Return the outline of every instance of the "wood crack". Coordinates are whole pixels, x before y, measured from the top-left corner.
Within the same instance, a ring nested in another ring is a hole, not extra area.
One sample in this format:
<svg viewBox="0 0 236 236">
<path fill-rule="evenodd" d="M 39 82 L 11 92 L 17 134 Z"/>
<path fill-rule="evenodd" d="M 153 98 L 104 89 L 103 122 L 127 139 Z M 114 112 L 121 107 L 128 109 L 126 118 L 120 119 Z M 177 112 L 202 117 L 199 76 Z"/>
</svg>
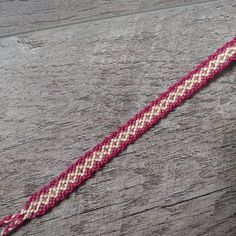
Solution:
<svg viewBox="0 0 236 236">
<path fill-rule="evenodd" d="M 228 187 L 223 188 L 212 191 L 204 194 L 200 195 L 187 199 L 171 204 L 161 206 L 161 208 L 167 208 L 179 205 L 193 200 L 207 196 L 212 194 L 226 190 L 232 188 L 232 186 L 228 186 Z"/>
</svg>

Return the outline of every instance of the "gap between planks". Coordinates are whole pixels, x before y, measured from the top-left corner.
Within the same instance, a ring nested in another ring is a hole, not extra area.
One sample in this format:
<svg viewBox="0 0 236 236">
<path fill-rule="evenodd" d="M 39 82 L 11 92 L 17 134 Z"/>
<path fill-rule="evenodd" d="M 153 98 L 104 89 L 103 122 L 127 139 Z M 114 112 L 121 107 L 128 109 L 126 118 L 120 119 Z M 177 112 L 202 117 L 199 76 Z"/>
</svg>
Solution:
<svg viewBox="0 0 236 236">
<path fill-rule="evenodd" d="M 135 15 L 141 15 L 150 12 L 160 12 L 167 11 L 171 9 L 186 8 L 197 5 L 204 5 L 209 3 L 220 2 L 224 2 L 227 0 L 207 0 L 202 2 L 190 3 L 182 4 L 177 6 L 173 6 L 165 7 L 157 9 L 140 11 L 133 12 L 126 14 L 122 14 L 117 16 L 113 16 L 103 17 L 98 19 L 94 19 L 82 20 L 78 22 L 62 24 L 55 26 L 49 27 L 45 27 L 41 29 L 35 30 L 30 30 L 18 33 L 12 33 L 0 36 L 0 39 L 13 37 L 15 36 L 29 34 L 31 33 L 44 31 L 57 28 L 61 28 L 73 25 L 78 25 L 86 23 L 98 21 L 109 20 L 115 18 L 121 18 L 126 16 Z"/>
</svg>

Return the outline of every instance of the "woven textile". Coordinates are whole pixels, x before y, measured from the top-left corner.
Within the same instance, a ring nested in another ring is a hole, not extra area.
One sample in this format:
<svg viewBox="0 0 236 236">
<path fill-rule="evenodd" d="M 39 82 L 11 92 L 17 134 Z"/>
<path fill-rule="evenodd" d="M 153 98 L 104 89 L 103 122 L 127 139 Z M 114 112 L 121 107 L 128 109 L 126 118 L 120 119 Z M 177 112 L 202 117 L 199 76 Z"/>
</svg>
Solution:
<svg viewBox="0 0 236 236">
<path fill-rule="evenodd" d="M 104 140 L 82 156 L 74 163 L 57 177 L 31 196 L 23 206 L 21 210 L 15 214 L 4 217 L 0 222 L 0 226 L 4 226 L 0 236 L 7 235 L 21 225 L 25 221 L 43 215 L 45 212 L 53 207 L 67 196 L 77 187 L 83 182 L 92 176 L 97 171 L 119 153 L 128 145 L 134 141 L 169 112 L 180 104 L 201 88 L 209 81 L 213 79 L 215 75 L 219 73 L 234 60 L 236 60 L 236 37 L 235 37 L 201 63 L 194 70 L 190 72 L 149 104 L 126 123 L 108 136 Z"/>
</svg>

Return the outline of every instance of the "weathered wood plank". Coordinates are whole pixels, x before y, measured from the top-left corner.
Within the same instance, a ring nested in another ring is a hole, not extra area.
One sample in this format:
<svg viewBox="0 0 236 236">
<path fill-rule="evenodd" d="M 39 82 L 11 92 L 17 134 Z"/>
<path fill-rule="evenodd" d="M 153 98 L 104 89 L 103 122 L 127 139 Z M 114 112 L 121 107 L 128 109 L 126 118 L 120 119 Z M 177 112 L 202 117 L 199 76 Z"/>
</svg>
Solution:
<svg viewBox="0 0 236 236">
<path fill-rule="evenodd" d="M 167 8 L 192 4 L 206 2 L 210 0 L 151 0 L 147 1 L 143 0 L 111 0 L 107 1 L 103 0 L 102 1 L 86 0 L 75 1 L 75 0 L 64 1 L 56 0 L 51 1 L 35 0 L 20 1 L 14 0 L 0 0 L 0 37 L 11 35 L 48 28 L 75 23 L 88 21 L 130 14 L 138 12 L 144 12 L 150 10 L 162 9 Z"/>
<path fill-rule="evenodd" d="M 102 137 L 115 129 L 206 56 L 235 35 L 236 21 L 236 7 L 233 1 L 221 1 L 192 7 L 173 9 L 162 12 L 152 12 L 42 31 L 0 40 L 0 167 L 0 208 L 1 216 L 15 212 L 31 193 L 70 164 L 79 155 L 99 141 Z M 235 235 L 236 151 L 236 121 L 235 97 L 236 68 L 232 66 L 215 81 L 153 128 L 108 165 L 92 179 L 82 186 L 67 200 L 48 214 L 22 227 L 15 235 L 185 235 Z"/>
</svg>

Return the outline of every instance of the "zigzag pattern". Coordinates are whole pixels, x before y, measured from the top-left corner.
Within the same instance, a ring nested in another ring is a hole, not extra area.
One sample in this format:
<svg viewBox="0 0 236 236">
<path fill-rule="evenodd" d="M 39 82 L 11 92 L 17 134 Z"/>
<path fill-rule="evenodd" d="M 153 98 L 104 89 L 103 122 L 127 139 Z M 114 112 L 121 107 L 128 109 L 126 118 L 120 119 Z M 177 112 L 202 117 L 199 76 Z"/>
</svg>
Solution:
<svg viewBox="0 0 236 236">
<path fill-rule="evenodd" d="M 228 43 L 223 47 L 218 50 L 206 60 L 199 65 L 191 72 L 174 85 L 169 88 L 168 90 L 138 113 L 124 125 L 116 131 L 107 137 L 90 151 L 85 154 L 65 171 L 43 188 L 31 196 L 19 213 L 10 216 L 6 216 L 0 223 L 0 225 L 6 225 L 0 236 L 4 236 L 20 225 L 27 219 L 31 219 L 37 216 L 42 215 L 49 209 L 64 198 L 84 181 L 114 157 L 128 145 L 136 139 L 147 130 L 155 123 L 166 115 L 170 111 L 181 103 L 203 86 L 218 73 L 224 69 L 230 62 L 236 58 L 236 36 L 232 41 Z"/>
</svg>

